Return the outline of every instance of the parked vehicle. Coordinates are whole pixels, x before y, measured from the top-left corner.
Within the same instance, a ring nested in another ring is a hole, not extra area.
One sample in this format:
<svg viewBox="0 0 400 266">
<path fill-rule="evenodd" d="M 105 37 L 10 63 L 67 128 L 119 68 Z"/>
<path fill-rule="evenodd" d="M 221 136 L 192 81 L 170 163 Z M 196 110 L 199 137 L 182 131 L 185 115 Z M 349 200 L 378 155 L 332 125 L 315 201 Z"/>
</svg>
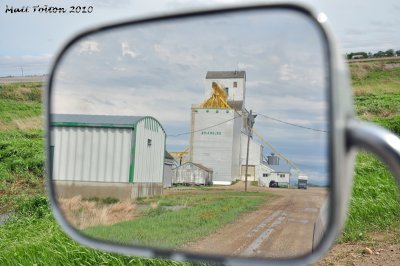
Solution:
<svg viewBox="0 0 400 266">
<path fill-rule="evenodd" d="M 307 187 L 308 177 L 304 175 L 300 175 L 298 178 L 298 189 L 307 189 Z"/>
<path fill-rule="evenodd" d="M 271 182 L 270 180 L 269 187 L 278 187 L 278 182 L 277 182 L 273 180 Z"/>
</svg>

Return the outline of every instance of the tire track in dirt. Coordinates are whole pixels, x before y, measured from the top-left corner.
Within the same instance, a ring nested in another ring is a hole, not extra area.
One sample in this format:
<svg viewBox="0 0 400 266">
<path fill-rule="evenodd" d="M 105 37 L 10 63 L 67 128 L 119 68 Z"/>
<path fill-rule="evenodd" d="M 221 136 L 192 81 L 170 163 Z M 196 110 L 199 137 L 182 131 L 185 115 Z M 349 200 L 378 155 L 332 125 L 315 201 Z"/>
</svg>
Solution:
<svg viewBox="0 0 400 266">
<path fill-rule="evenodd" d="M 235 221 L 224 226 L 212 234 L 187 245 L 181 249 L 196 252 L 229 255 L 233 256 L 268 257 L 290 257 L 302 255 L 311 251 L 312 246 L 313 228 L 314 222 L 318 214 L 319 209 L 327 195 L 326 189 L 317 189 L 313 188 L 306 190 L 280 189 L 272 189 L 264 188 L 263 191 L 272 192 L 278 196 L 273 199 L 268 201 L 256 211 L 244 214 Z"/>
</svg>

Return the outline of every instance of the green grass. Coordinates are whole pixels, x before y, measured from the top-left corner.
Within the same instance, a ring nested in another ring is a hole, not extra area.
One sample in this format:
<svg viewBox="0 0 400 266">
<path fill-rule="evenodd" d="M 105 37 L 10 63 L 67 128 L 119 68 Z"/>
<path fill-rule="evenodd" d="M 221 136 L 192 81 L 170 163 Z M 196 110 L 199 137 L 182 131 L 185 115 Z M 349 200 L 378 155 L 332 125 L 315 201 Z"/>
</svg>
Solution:
<svg viewBox="0 0 400 266">
<path fill-rule="evenodd" d="M 396 114 L 400 113 L 400 90 L 399 93 L 395 93 L 379 95 L 367 95 L 359 96 L 355 97 L 356 112 L 358 116 L 368 118 L 369 116 L 382 118 L 392 116 Z"/>
<path fill-rule="evenodd" d="M 122 265 L 193 265 L 189 263 L 180 263 L 163 259 L 149 259 L 118 255 L 100 251 L 84 247 L 72 240 L 65 234 L 61 230 L 55 221 L 47 204 L 47 197 L 43 196 L 36 196 L 19 202 L 16 211 L 15 217 L 4 225 L 0 226 L 0 265 L 4 266 L 25 265 Z"/>
<path fill-rule="evenodd" d="M 8 131 L 0 131 L 0 213 L 11 211 L 18 200 L 22 198 L 44 193 L 43 182 L 44 169 L 43 134 L 42 130 L 32 130 L 26 131 L 10 130 Z"/>
<path fill-rule="evenodd" d="M 363 152 L 357 155 L 353 189 L 349 214 L 344 232 L 341 241 L 348 241 L 363 240 L 367 238 L 370 232 L 382 230 L 387 230 L 398 223 L 400 218 L 400 193 L 394 178 L 383 163 L 376 159 L 373 155 Z"/>
<path fill-rule="evenodd" d="M 0 128 L 16 119 L 21 119 L 25 118 L 38 116 L 42 114 L 41 98 L 42 96 L 42 83 L 13 83 L 11 84 L 0 84 Z"/>
<path fill-rule="evenodd" d="M 251 185 L 254 186 L 258 186 L 259 184 L 259 182 L 257 181 L 251 181 Z"/>
<path fill-rule="evenodd" d="M 16 212 L 16 216 L 12 221 L 0 227 L 0 265 L 151 265 L 183 265 L 169 260 L 153 259 L 145 259 L 118 255 L 83 247 L 72 240 L 62 232 L 52 216 L 46 202 L 46 195 L 43 188 L 43 139 L 41 130 L 17 130 L 11 126 L 14 120 L 33 117 L 41 114 L 40 98 L 42 84 L 38 83 L 20 84 L 0 85 L 0 214 L 9 211 Z M 357 158 L 356 172 L 348 220 L 342 238 L 344 242 L 365 239 L 369 232 L 396 228 L 400 227 L 399 216 L 399 193 L 393 177 L 375 157 L 362 152 Z M 377 123 L 399 134 L 400 124 L 399 120 L 400 68 L 385 69 L 381 61 L 351 66 L 356 108 L 359 118 Z M 169 214 L 163 210 L 158 209 L 148 213 L 147 219 L 155 219 Z M 160 206 L 175 206 L 178 199 L 158 198 Z M 144 203 L 150 199 L 142 199 Z"/>
<path fill-rule="evenodd" d="M 355 172 L 353 183 L 353 189 L 349 214 L 341 240 L 346 242 L 349 241 L 364 240 L 368 238 L 369 233 L 382 230 L 391 230 L 400 226 L 400 193 L 394 178 L 385 165 L 372 155 L 362 151 L 357 157 Z M 354 89 L 356 113 L 360 119 L 376 123 L 390 130 L 400 136 L 400 68 L 396 68 L 386 69 L 384 61 L 378 62 L 355 64 L 350 66 Z M 400 230 L 392 230 L 398 234 L 397 238 L 400 238 Z"/>
<path fill-rule="evenodd" d="M 380 95 L 388 93 L 399 93 L 400 79 L 400 68 L 388 68 L 389 64 L 385 64 L 382 62 L 371 62 L 367 63 L 361 63 L 351 64 L 350 67 L 353 89 L 355 96 L 367 95 Z"/>
<path fill-rule="evenodd" d="M 33 82 L 31 83 L 16 83 L 4 84 L 0 84 L 0 99 L 4 99 L 20 101 L 30 101 L 41 102 L 43 84 L 40 82 Z"/>
<path fill-rule="evenodd" d="M 28 101 L 26 102 L 22 102 L 14 100 L 4 99 L 0 99 L 0 125 L 3 124 L 3 125 L 8 124 L 15 119 L 22 119 L 32 117 L 40 116 L 42 113 L 41 103 Z"/>
<path fill-rule="evenodd" d="M 160 200 L 157 208 L 149 209 L 144 216 L 131 221 L 122 222 L 109 226 L 97 226 L 83 230 L 84 234 L 94 237 L 120 243 L 137 244 L 169 248 L 176 248 L 196 239 L 210 234 L 223 225 L 234 220 L 241 214 L 245 212 L 254 210 L 264 202 L 271 195 L 268 193 L 255 193 L 214 191 L 202 194 L 191 194 L 167 196 Z M 186 206 L 176 211 L 168 210 L 164 208 L 166 206 Z"/>
</svg>

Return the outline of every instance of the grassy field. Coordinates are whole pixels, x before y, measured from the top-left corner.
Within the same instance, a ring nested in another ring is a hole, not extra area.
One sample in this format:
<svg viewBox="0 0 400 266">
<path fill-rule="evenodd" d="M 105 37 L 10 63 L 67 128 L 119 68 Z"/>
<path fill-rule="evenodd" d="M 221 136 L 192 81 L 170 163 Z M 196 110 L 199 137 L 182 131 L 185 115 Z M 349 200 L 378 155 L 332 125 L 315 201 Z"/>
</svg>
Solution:
<svg viewBox="0 0 400 266">
<path fill-rule="evenodd" d="M 41 116 L 42 112 L 40 83 L 18 83 L 4 85 L 0 83 L 0 214 L 13 210 L 21 200 L 37 195 L 44 195 L 43 180 L 43 132 L 41 128 L 42 122 Z"/>
<path fill-rule="evenodd" d="M 374 231 L 385 230 L 391 230 L 400 226 L 400 192 L 393 177 L 384 164 L 368 153 L 361 152 L 357 157 L 353 187 L 353 191 L 348 219 L 342 236 L 341 241 L 347 241 L 364 240 L 368 238 L 370 233 Z M 358 63 L 350 65 L 355 102 L 355 106 L 356 114 L 360 119 L 376 123 L 391 130 L 400 136 L 400 67 L 397 65 L 400 61 L 390 62 L 380 62 Z M 400 230 L 392 230 L 398 234 Z M 400 242 L 400 234 L 396 236 Z"/>
<path fill-rule="evenodd" d="M 156 208 L 151 208 L 142 216 L 136 219 L 119 223 L 109 226 L 99 226 L 93 227 L 83 230 L 84 234 L 97 238 L 108 240 L 119 243 L 138 244 L 168 248 L 174 248 L 179 247 L 191 241 L 210 234 L 223 225 L 234 220 L 243 212 L 255 210 L 259 206 L 271 195 L 268 193 L 232 192 L 220 190 L 214 190 L 207 193 L 198 193 L 171 195 L 164 196 L 156 202 Z M 167 208 L 173 206 L 183 207 L 176 210 L 171 210 Z"/>
<path fill-rule="evenodd" d="M 81 246 L 68 238 L 61 230 L 53 218 L 49 209 L 43 185 L 43 136 L 41 116 L 40 84 L 31 83 L 27 84 L 18 84 L 0 85 L 0 214 L 13 212 L 13 218 L 0 227 L 0 265 L 152 265 L 183 265 L 172 261 L 156 259 L 145 259 L 118 255 L 97 251 Z M 357 158 L 353 192 L 348 221 L 341 241 L 353 241 L 367 238 L 370 232 L 390 229 L 399 227 L 400 207 L 399 191 L 392 177 L 383 164 L 367 153 L 361 153 Z M 400 68 L 386 65 L 381 62 L 372 62 L 363 64 L 352 64 L 351 67 L 357 115 L 362 119 L 378 123 L 400 134 L 400 79 Z M 159 216 L 165 218 L 169 213 L 157 210 L 149 214 L 148 219 Z M 161 204 L 167 205 L 168 201 Z M 205 215 L 208 210 L 203 210 Z M 216 209 L 222 206 L 216 205 Z M 248 209 L 254 208 L 255 204 Z"/>
</svg>

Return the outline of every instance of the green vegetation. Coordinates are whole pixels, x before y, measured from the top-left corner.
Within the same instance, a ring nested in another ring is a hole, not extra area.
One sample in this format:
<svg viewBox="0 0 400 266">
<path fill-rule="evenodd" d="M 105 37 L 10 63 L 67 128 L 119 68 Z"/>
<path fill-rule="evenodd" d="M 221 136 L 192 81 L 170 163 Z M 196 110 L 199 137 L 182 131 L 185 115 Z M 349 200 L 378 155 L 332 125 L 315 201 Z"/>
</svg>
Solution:
<svg viewBox="0 0 400 266">
<path fill-rule="evenodd" d="M 17 202 L 28 197 L 39 194 L 44 194 L 43 181 L 43 146 L 44 148 L 43 132 L 41 129 L 41 122 L 34 119 L 30 122 L 27 119 L 40 116 L 42 112 L 41 103 L 41 83 L 32 83 L 32 87 L 27 83 L 16 83 L 14 84 L 0 84 L 0 213 L 4 213 L 13 210 Z M 18 128 L 23 128 L 26 130 L 18 130 Z"/>
<path fill-rule="evenodd" d="M 375 62 L 375 61 L 370 62 L 366 62 L 356 63 L 350 65 L 350 69 L 351 73 L 353 90 L 355 96 L 368 95 L 397 94 L 399 93 L 400 71 L 400 66 L 397 65 L 400 64 L 400 59 L 392 62 L 384 61 Z"/>
<path fill-rule="evenodd" d="M 393 177 L 384 164 L 368 153 L 362 152 L 357 157 L 357 161 L 355 171 L 353 190 L 348 218 L 344 232 L 341 241 L 348 241 L 363 240 L 368 238 L 368 233 L 381 230 L 391 230 L 400 226 L 400 192 Z M 350 66 L 352 73 L 352 80 L 354 88 L 356 113 L 361 119 L 377 123 L 400 135 L 400 66 L 395 67 L 391 64 L 375 63 L 364 63 L 354 64 Z M 398 236 L 400 239 L 400 230 L 393 230 Z"/>
<path fill-rule="evenodd" d="M 400 56 L 400 50 L 395 51 L 394 49 L 389 49 L 385 51 L 379 51 L 373 54 L 370 52 L 366 53 L 368 52 L 359 51 L 361 52 L 354 52 L 346 54 L 347 59 L 353 59 L 355 55 L 356 57 L 360 59 L 375 58 L 389 57 Z"/>
<path fill-rule="evenodd" d="M 40 117 L 42 113 L 41 100 L 41 83 L 16 83 L 12 84 L 0 84 L 0 214 L 9 213 L 10 217 L 5 224 L 0 225 L 0 265 L 136 265 L 183 265 L 183 264 L 167 260 L 155 259 L 146 259 L 119 255 L 98 251 L 84 247 L 72 240 L 62 232 L 52 215 L 44 188 L 44 171 L 43 154 L 44 140 Z M 101 203 L 108 204 L 116 199 L 106 199 Z"/>
<path fill-rule="evenodd" d="M 115 204 L 115 203 L 119 202 L 119 199 L 111 197 L 102 198 L 94 197 L 92 198 L 84 199 L 86 198 L 82 199 L 85 200 L 89 201 L 94 202 L 105 205 L 111 204 Z"/>
<path fill-rule="evenodd" d="M 38 195 L 21 201 L 17 205 L 15 211 L 15 216 L 5 224 L 0 227 L 0 265 L 63 265 L 140 265 L 193 265 L 188 263 L 178 263 L 173 261 L 161 259 L 148 259 L 118 255 L 99 251 L 84 247 L 72 240 L 62 232 L 52 215 L 47 203 L 47 197 L 43 195 Z"/>
<path fill-rule="evenodd" d="M 41 115 L 40 93 L 41 83 L 20 84 L 0 85 L 0 214 L 8 212 L 14 213 L 9 221 L 0 227 L 0 265 L 130 265 L 183 265 L 172 261 L 156 259 L 146 259 L 117 255 L 86 248 L 73 241 L 63 233 L 51 215 L 43 185 L 43 133 L 40 123 L 32 119 Z M 369 232 L 380 230 L 392 230 L 400 235 L 399 230 L 400 205 L 399 192 L 392 176 L 383 164 L 367 153 L 362 153 L 358 155 L 349 217 L 341 241 L 352 241 L 367 238 Z M 400 74 L 399 59 L 376 62 L 351 64 L 352 77 L 357 115 L 362 119 L 375 122 L 399 134 L 400 114 Z M 154 197 L 159 206 L 144 213 L 143 221 L 149 221 L 155 225 L 168 219 L 171 213 L 165 206 L 190 206 L 173 212 L 191 213 L 195 209 L 198 215 L 203 215 L 202 223 L 209 220 L 204 217 L 211 216 L 219 217 L 215 212 L 227 206 L 235 206 L 236 202 L 216 200 L 212 197 L 208 198 L 214 207 L 205 209 L 194 203 L 199 198 L 193 197 L 185 203 L 174 197 Z M 254 197 L 255 201 L 241 211 L 252 210 L 261 199 L 259 195 Z M 172 239 L 176 246 L 182 243 L 183 239 Z M 187 222 L 174 225 L 179 230 Z M 116 228 L 128 225 L 132 222 L 120 223 Z M 101 232 L 100 228 L 89 228 L 86 233 L 92 230 Z M 149 199 L 139 199 L 144 204 L 149 203 Z M 235 196 L 239 200 L 246 199 L 239 194 Z M 209 228 L 217 226 L 210 222 Z M 103 204 L 114 201 L 110 199 Z M 195 234 L 202 235 L 202 231 Z"/>
<path fill-rule="evenodd" d="M 390 230 L 399 221 L 400 215 L 400 194 L 396 184 L 395 180 L 391 174 L 386 168 L 386 166 L 370 154 L 364 152 L 357 155 L 357 162 L 355 171 L 354 184 L 348 220 L 342 237 L 342 241 L 350 241 L 366 239 L 369 232 L 380 230 Z"/>
<path fill-rule="evenodd" d="M 9 123 L 14 119 L 19 118 L 19 119 L 28 117 L 37 116 L 41 115 L 42 111 L 41 110 L 41 83 L 15 83 L 11 84 L 0 84 L 0 123 L 4 124 Z"/>
<path fill-rule="evenodd" d="M 244 212 L 254 210 L 270 196 L 270 193 L 230 192 L 218 190 L 200 194 L 189 194 L 173 195 L 162 197 L 157 203 L 157 207 L 148 209 L 142 217 L 129 221 L 119 223 L 109 226 L 99 226 L 93 227 L 83 230 L 84 233 L 95 238 L 98 238 L 120 243 L 135 244 L 173 248 L 181 246 L 191 241 L 212 233 L 222 225 L 232 221 Z M 176 211 L 166 207 L 179 207 Z"/>
</svg>

